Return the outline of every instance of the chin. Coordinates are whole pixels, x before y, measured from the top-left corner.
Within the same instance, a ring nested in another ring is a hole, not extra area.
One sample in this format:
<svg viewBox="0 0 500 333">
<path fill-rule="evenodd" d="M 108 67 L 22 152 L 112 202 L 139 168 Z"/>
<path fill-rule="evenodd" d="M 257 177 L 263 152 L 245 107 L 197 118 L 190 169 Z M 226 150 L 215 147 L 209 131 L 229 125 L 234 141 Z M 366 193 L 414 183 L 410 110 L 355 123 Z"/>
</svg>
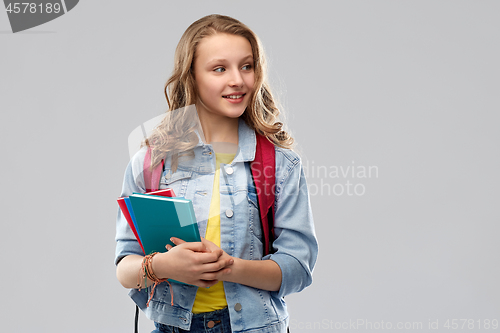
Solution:
<svg viewBox="0 0 500 333">
<path fill-rule="evenodd" d="M 237 113 L 233 113 L 228 117 L 234 118 L 238 118 L 242 116 L 245 111 L 245 110 L 242 111 Z"/>
<path fill-rule="evenodd" d="M 245 112 L 246 108 L 246 106 L 243 108 L 232 108 L 226 109 L 228 108 L 222 109 L 223 111 L 221 114 L 227 117 L 232 118 L 238 118 Z"/>
</svg>

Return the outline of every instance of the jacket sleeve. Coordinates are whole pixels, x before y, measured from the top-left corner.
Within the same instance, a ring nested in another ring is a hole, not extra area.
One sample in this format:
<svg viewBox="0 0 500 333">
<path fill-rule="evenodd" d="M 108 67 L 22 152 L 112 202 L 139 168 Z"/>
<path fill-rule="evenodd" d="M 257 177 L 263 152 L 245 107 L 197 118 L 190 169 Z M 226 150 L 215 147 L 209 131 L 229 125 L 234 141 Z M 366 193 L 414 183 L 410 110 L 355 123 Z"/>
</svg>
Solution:
<svg viewBox="0 0 500 333">
<path fill-rule="evenodd" d="M 122 213 L 120 209 L 118 209 L 116 224 L 116 234 L 115 238 L 116 242 L 115 259 L 115 265 L 117 265 L 122 258 L 131 254 L 144 255 L 144 254 L 136 238 L 125 217 Z M 122 190 L 120 197 L 128 196 L 133 193 L 144 193 L 145 189 L 143 175 L 143 163 L 146 150 L 144 147 L 133 157 L 127 166 L 125 172 Z"/>
<path fill-rule="evenodd" d="M 299 292 L 312 283 L 312 272 L 318 255 L 318 245 L 315 233 L 308 189 L 302 165 L 298 156 L 285 153 L 289 162 L 283 171 L 277 172 L 276 184 L 275 215 L 274 223 L 275 239 L 273 243 L 274 253 L 263 258 L 273 260 L 280 266 L 282 273 L 282 280 L 280 290 L 273 292 L 273 296 L 280 298 L 292 293 Z M 277 150 L 276 154 L 284 153 Z"/>
</svg>

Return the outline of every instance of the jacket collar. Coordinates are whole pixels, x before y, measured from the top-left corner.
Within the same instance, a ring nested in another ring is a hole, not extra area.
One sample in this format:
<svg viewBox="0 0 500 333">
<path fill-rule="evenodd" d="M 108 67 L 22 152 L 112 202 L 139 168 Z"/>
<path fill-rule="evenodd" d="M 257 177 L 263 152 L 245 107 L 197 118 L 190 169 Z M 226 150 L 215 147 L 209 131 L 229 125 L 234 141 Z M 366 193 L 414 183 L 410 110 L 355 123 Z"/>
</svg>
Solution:
<svg viewBox="0 0 500 333">
<path fill-rule="evenodd" d="M 239 147 L 238 152 L 234 158 L 234 162 L 244 162 L 253 161 L 255 157 L 256 149 L 256 135 L 254 130 L 247 125 L 245 121 L 241 118 L 239 118 L 238 138 L 239 142 L 238 143 Z"/>
<path fill-rule="evenodd" d="M 256 149 L 256 135 L 254 130 L 248 126 L 244 120 L 240 116 L 238 123 L 238 150 L 233 161 L 236 162 L 246 162 L 253 161 L 255 157 Z M 198 135 L 199 141 L 196 147 L 202 147 L 206 146 L 206 144 L 197 130 L 196 134 Z"/>
</svg>

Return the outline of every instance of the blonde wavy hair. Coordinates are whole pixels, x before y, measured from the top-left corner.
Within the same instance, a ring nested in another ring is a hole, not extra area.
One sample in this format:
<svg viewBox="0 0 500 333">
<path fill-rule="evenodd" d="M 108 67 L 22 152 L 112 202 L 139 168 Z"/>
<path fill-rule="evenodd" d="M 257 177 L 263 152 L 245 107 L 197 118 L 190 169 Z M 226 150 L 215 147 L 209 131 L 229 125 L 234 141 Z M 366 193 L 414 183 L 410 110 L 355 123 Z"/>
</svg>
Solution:
<svg viewBox="0 0 500 333">
<path fill-rule="evenodd" d="M 291 149 L 295 140 L 283 129 L 283 123 L 277 120 L 280 113 L 268 83 L 266 59 L 264 54 L 262 45 L 257 35 L 249 28 L 238 20 L 228 16 L 214 14 L 203 17 L 191 24 L 183 34 L 175 50 L 173 75 L 166 82 L 164 91 L 169 109 L 166 116 L 142 144 L 152 147 L 152 168 L 158 165 L 168 154 L 172 154 L 172 169 L 174 173 L 177 166 L 179 153 L 184 153 L 198 144 L 198 136 L 194 133 L 197 129 L 192 117 L 186 117 L 187 112 L 171 112 L 197 103 L 198 95 L 193 70 L 197 47 L 201 40 L 206 37 L 221 33 L 229 34 L 244 37 L 250 42 L 254 61 L 254 72 L 255 82 L 248 106 L 241 116 L 249 127 L 253 128 L 258 133 L 264 135 L 277 146 Z"/>
</svg>

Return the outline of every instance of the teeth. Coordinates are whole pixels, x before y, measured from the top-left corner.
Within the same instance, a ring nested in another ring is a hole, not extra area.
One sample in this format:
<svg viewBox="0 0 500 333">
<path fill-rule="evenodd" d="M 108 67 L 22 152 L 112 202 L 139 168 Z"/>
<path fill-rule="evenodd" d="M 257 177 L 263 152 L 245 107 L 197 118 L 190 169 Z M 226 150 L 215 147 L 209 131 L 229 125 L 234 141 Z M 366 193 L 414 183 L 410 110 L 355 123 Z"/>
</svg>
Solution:
<svg viewBox="0 0 500 333">
<path fill-rule="evenodd" d="M 225 96 L 225 98 L 236 99 L 240 98 L 244 95 L 228 95 L 230 96 Z"/>
</svg>

